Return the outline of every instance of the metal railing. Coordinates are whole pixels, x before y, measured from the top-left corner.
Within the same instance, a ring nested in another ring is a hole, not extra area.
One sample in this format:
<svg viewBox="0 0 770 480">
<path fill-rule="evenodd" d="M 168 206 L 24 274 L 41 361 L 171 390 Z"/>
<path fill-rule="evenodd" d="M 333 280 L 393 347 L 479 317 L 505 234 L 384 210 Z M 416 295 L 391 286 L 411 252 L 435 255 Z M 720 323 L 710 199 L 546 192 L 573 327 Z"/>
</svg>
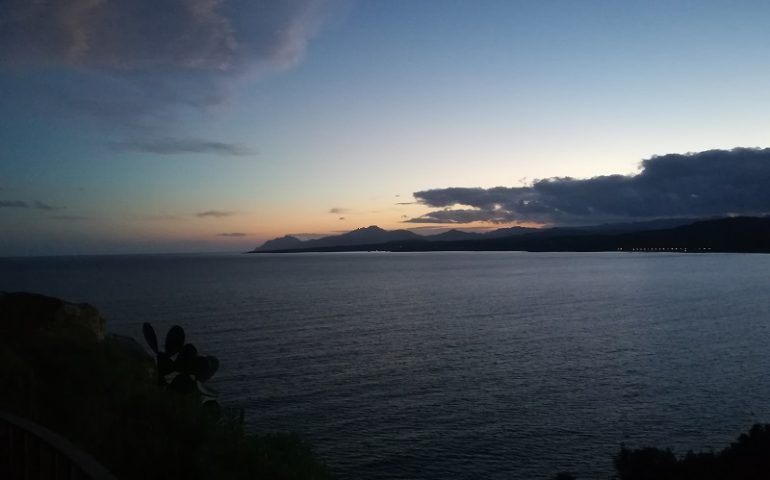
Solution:
<svg viewBox="0 0 770 480">
<path fill-rule="evenodd" d="M 111 473 L 89 456 L 61 436 L 45 428 L 30 421 L 8 413 L 0 412 L 0 478 L 10 480 L 118 480 Z"/>
</svg>

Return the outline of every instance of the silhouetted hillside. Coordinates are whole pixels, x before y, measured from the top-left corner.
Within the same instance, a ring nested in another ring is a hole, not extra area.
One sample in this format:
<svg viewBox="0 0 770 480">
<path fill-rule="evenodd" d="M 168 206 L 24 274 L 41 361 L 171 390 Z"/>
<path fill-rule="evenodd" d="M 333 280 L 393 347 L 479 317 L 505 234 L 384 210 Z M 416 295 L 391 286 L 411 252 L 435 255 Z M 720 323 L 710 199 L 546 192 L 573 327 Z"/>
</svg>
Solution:
<svg viewBox="0 0 770 480">
<path fill-rule="evenodd" d="M 293 236 L 287 235 L 285 236 L 270 240 L 264 243 L 264 244 L 257 248 L 257 250 L 275 250 L 290 249 L 303 248 L 303 241 Z"/>
<path fill-rule="evenodd" d="M 551 229 L 500 238 L 485 238 L 448 241 L 432 241 L 423 237 L 418 240 L 407 240 L 346 246 L 334 245 L 318 248 L 287 249 L 283 252 L 336 251 L 510 251 L 570 251 L 581 252 L 604 251 L 676 251 L 699 252 L 770 252 L 770 218 L 746 217 L 735 217 L 695 222 L 673 228 L 638 231 L 627 233 L 601 234 L 572 229 Z"/>
<path fill-rule="evenodd" d="M 668 229 L 686 225 L 700 221 L 711 220 L 706 218 L 678 218 L 674 219 L 658 219 L 646 221 L 602 224 L 590 226 L 579 227 L 572 229 L 577 231 L 600 234 L 607 234 L 626 233 Z"/>
<path fill-rule="evenodd" d="M 517 226 L 513 227 L 502 228 L 486 232 L 482 235 L 486 238 L 501 238 L 526 234 L 542 232 L 550 229 L 543 229 L 527 227 L 521 227 Z"/>
<path fill-rule="evenodd" d="M 256 248 L 254 252 L 273 252 L 293 250 L 309 250 L 358 246 L 368 246 L 394 242 L 426 241 L 431 242 L 457 242 L 499 239 L 525 235 L 536 235 L 540 238 L 576 235 L 616 234 L 670 228 L 693 223 L 695 219 L 660 219 L 648 221 L 573 227 L 535 228 L 518 226 L 501 228 L 481 233 L 453 229 L 439 234 L 422 236 L 408 230 L 400 230 L 388 231 L 376 226 L 372 226 L 337 235 L 328 236 L 313 240 L 304 241 L 289 235 L 271 240 Z"/>
<path fill-rule="evenodd" d="M 454 229 L 435 235 L 425 236 L 425 239 L 431 241 L 450 241 L 473 240 L 484 238 L 484 234 L 480 233 L 471 232 L 467 232 L 455 229 Z"/>
<path fill-rule="evenodd" d="M 338 235 L 329 236 L 317 239 L 303 241 L 291 236 L 287 236 L 272 240 L 266 242 L 254 251 L 270 251 L 296 249 L 316 249 L 332 247 L 344 247 L 368 244 L 377 244 L 397 241 L 416 240 L 420 240 L 424 238 L 408 230 L 400 230 L 388 231 L 376 226 L 369 226 Z"/>
</svg>

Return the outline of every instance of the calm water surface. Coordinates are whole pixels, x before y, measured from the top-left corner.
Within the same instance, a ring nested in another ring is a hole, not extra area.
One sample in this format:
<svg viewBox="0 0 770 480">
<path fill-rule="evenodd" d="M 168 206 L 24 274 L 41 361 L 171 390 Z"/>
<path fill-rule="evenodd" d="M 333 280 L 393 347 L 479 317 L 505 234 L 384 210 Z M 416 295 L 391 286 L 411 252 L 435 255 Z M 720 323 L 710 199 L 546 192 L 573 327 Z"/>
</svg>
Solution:
<svg viewBox="0 0 770 480">
<path fill-rule="evenodd" d="M 582 478 L 607 478 L 612 474 L 611 458 L 620 444 L 669 446 L 678 449 L 720 448 L 756 421 L 770 422 L 770 255 L 496 253 L 469 253 L 138 256 L 0 259 L 0 290 L 29 290 L 95 304 L 103 313 L 111 330 L 141 338 L 141 322 L 150 321 L 163 330 L 178 322 L 201 350 L 219 356 L 222 366 L 213 382 L 227 405 L 246 408 L 251 431 L 298 431 L 308 438 L 341 479 L 544 479 L 566 469 Z"/>
</svg>

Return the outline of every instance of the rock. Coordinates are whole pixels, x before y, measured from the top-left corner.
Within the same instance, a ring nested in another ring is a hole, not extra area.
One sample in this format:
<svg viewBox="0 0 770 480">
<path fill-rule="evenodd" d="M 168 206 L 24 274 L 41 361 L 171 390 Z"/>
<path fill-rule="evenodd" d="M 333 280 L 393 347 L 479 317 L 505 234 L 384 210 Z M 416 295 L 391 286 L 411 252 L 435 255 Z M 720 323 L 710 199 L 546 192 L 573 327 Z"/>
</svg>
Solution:
<svg viewBox="0 0 770 480">
<path fill-rule="evenodd" d="M 105 339 L 105 322 L 95 307 L 85 303 L 78 304 L 67 302 L 56 298 L 38 294 L 23 292 L 0 292 L 0 332 L 3 336 L 26 335 L 36 334 L 45 332 L 75 334 L 84 340 L 100 342 Z"/>
<path fill-rule="evenodd" d="M 146 349 L 137 341 L 133 337 L 116 334 L 108 334 L 106 338 L 112 341 L 115 345 L 122 353 L 130 358 L 135 362 L 143 366 L 148 378 L 156 378 L 156 362 L 154 356 L 150 355 Z"/>
<path fill-rule="evenodd" d="M 153 357 L 149 355 L 146 349 L 136 340 L 132 337 L 124 335 L 116 334 L 110 334 L 109 337 L 118 345 L 124 350 L 128 352 L 131 352 L 138 356 L 143 356 L 148 358 L 152 361 Z"/>
</svg>

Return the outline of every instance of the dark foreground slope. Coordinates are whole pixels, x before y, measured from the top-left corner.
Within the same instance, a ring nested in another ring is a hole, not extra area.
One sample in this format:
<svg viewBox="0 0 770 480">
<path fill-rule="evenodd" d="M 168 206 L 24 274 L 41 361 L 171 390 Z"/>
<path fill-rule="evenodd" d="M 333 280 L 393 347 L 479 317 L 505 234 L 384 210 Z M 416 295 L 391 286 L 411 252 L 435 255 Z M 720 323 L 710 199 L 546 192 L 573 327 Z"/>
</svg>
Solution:
<svg viewBox="0 0 770 480">
<path fill-rule="evenodd" d="M 173 479 L 331 479 L 325 467 L 317 461 L 309 447 L 296 436 L 276 434 L 257 436 L 246 435 L 238 414 L 214 415 L 202 405 L 196 394 L 181 394 L 160 388 L 157 383 L 154 360 L 131 338 L 111 335 L 105 331 L 104 321 L 95 308 L 85 304 L 74 304 L 41 295 L 0 292 L 0 409 L 31 420 L 63 436 L 101 463 L 120 479 L 166 480 Z"/>
<path fill-rule="evenodd" d="M 611 234 L 591 234 L 570 232 L 556 235 L 551 231 L 540 233 L 532 233 L 501 238 L 464 240 L 458 241 L 402 241 L 352 246 L 333 246 L 318 248 L 288 249 L 269 252 L 272 253 L 375 251 L 409 252 L 426 251 L 521 251 L 546 252 L 650 251 L 725 252 L 770 253 L 770 218 L 748 217 L 736 217 L 696 222 L 691 224 L 667 229 Z"/>
<path fill-rule="evenodd" d="M 755 424 L 747 432 L 742 434 L 730 445 L 719 451 L 694 452 L 690 451 L 683 455 L 677 456 L 672 450 L 650 447 L 631 449 L 622 446 L 614 458 L 614 464 L 617 476 L 611 477 L 615 480 L 765 480 L 770 478 L 770 424 Z M 554 476 L 552 480 L 582 480 L 582 478 L 574 476 L 567 472 L 563 472 Z"/>
</svg>

